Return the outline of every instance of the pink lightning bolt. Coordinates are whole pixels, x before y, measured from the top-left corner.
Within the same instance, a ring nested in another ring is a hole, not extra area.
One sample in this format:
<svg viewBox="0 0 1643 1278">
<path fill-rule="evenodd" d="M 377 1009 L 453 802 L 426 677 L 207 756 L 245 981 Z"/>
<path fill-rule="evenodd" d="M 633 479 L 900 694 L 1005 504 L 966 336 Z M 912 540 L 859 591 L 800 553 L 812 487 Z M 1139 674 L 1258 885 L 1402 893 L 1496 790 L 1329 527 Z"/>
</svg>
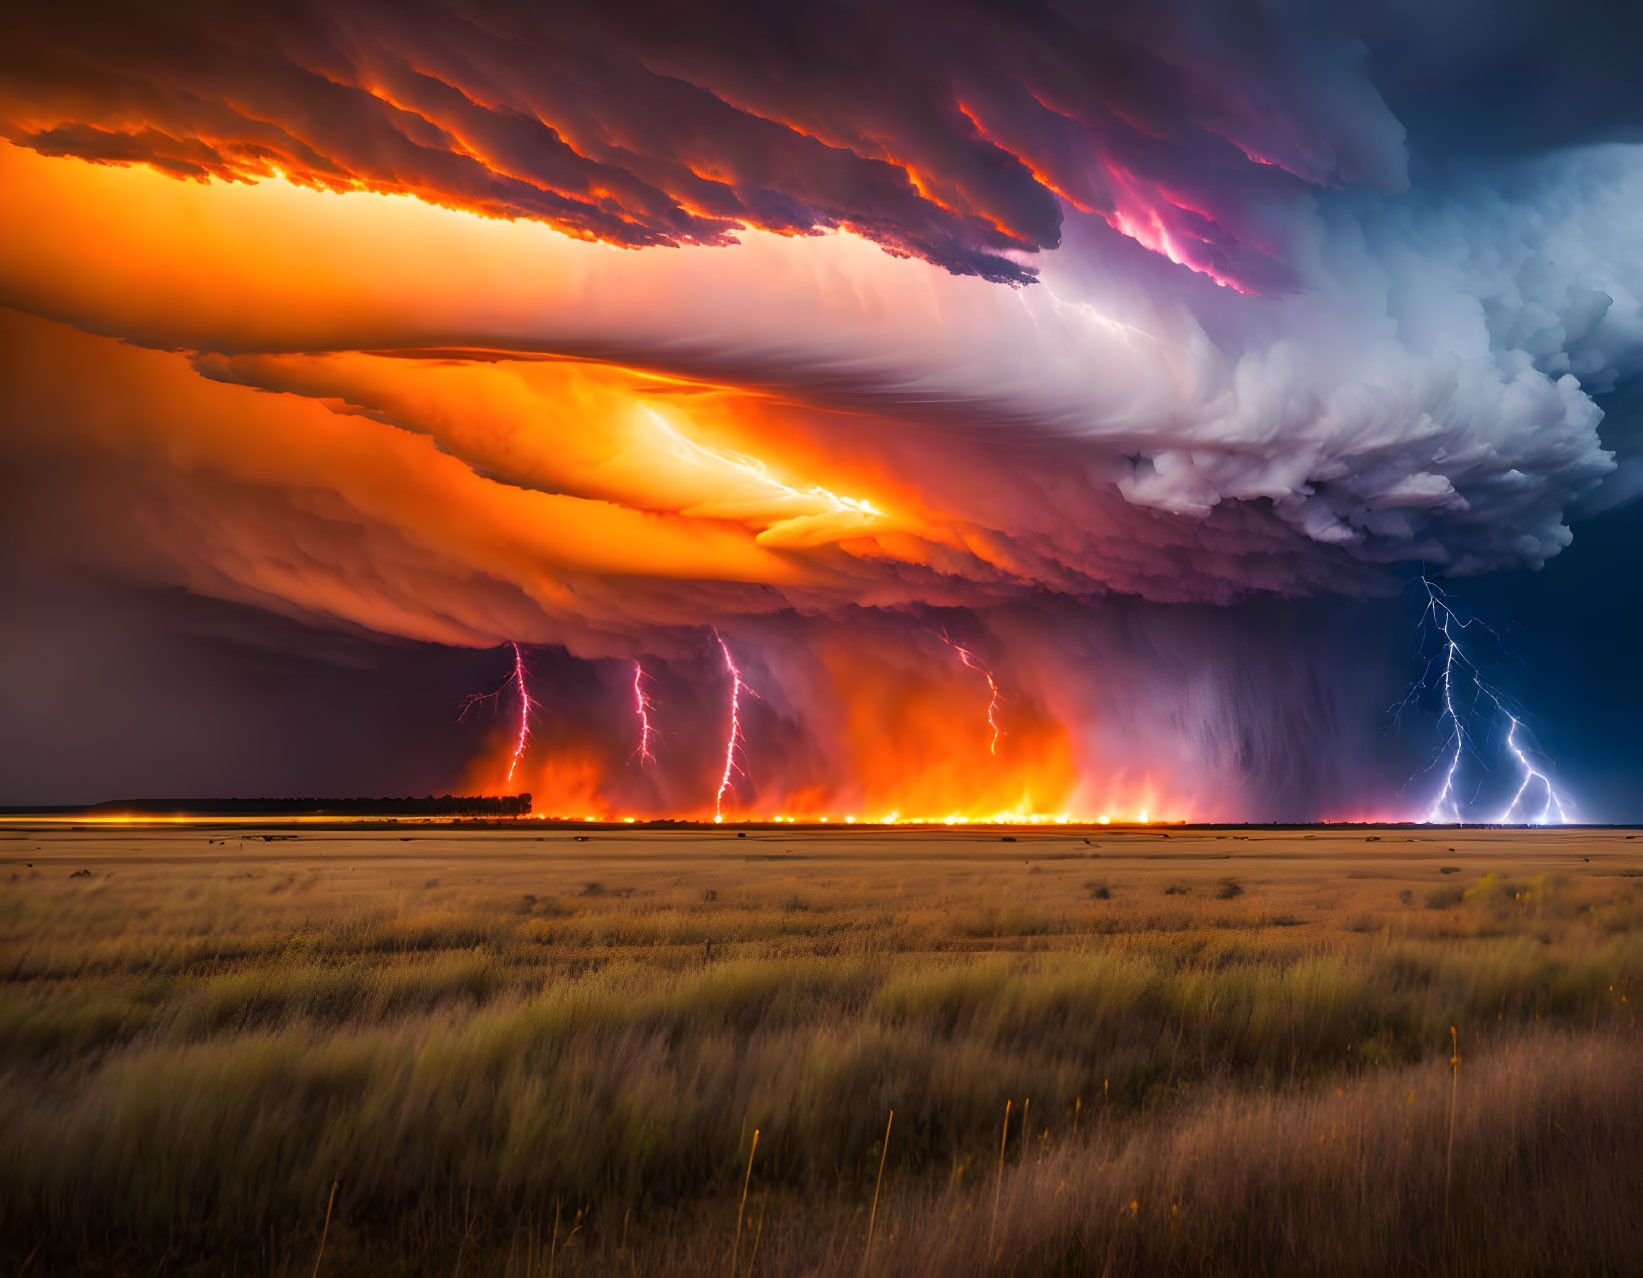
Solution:
<svg viewBox="0 0 1643 1278">
<path fill-rule="evenodd" d="M 517 643 L 509 643 L 514 659 L 514 667 L 511 675 L 493 692 L 486 694 L 472 694 L 464 699 L 457 717 L 460 722 L 473 707 L 483 702 L 494 702 L 511 687 L 516 694 L 519 708 L 518 734 L 507 774 L 507 783 L 511 784 L 529 739 L 529 721 L 533 706 L 525 678 L 525 669 L 521 649 Z"/>
<path fill-rule="evenodd" d="M 654 762 L 651 746 L 657 735 L 649 716 L 654 706 L 643 682 L 647 677 L 639 660 L 634 660 L 633 665 L 633 679 L 632 684 L 634 709 L 639 726 L 638 744 L 630 758 L 637 757 L 642 765 Z"/>
<path fill-rule="evenodd" d="M 951 639 L 943 630 L 938 637 L 955 651 L 964 666 L 981 674 L 986 680 L 989 689 L 990 697 L 987 713 L 987 720 L 991 730 L 990 753 L 996 756 L 999 739 L 1003 734 L 997 718 L 1000 705 L 1003 699 L 993 675 L 986 663 L 969 650 Z"/>
<path fill-rule="evenodd" d="M 514 669 L 513 680 L 519 703 L 519 714 L 518 733 L 507 776 L 507 781 L 510 785 L 526 748 L 529 734 L 529 720 L 532 704 L 525 678 L 525 671 L 521 652 L 518 643 L 510 644 L 514 655 Z"/>
<path fill-rule="evenodd" d="M 721 651 L 726 668 L 732 679 L 729 728 L 726 741 L 724 764 L 720 783 L 716 797 L 715 822 L 722 821 L 724 799 L 731 786 L 733 774 L 737 771 L 735 760 L 736 752 L 742 743 L 740 719 L 740 699 L 742 693 L 747 687 L 725 641 L 718 631 L 714 629 L 714 637 Z"/>
</svg>

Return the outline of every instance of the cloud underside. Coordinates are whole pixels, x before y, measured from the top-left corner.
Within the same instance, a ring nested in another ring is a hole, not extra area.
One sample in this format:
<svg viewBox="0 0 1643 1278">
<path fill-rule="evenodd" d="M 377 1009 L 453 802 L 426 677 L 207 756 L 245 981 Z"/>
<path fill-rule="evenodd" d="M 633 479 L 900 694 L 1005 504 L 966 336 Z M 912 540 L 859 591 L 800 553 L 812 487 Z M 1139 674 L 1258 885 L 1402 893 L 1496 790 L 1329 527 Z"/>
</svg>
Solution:
<svg viewBox="0 0 1643 1278">
<path fill-rule="evenodd" d="M 747 228 L 804 236 L 840 229 L 954 272 L 1018 284 L 1035 277 L 1034 257 L 1060 244 L 1064 205 L 1093 214 L 1159 252 L 1240 289 L 1285 288 L 1296 280 L 1262 228 L 1261 204 L 1276 194 L 1314 186 L 1402 184 L 1401 130 L 1353 68 L 1356 46 L 1324 23 L 1300 36 L 1283 15 L 1244 14 L 1233 46 L 1213 13 L 1138 4 L 1075 9 L 1034 5 L 728 6 L 714 17 L 668 5 L 437 4 L 409 7 L 352 2 L 309 6 L 106 5 L 18 14 L 0 65 L 4 137 L 45 154 L 148 165 L 186 179 L 286 180 L 327 190 L 397 192 L 494 217 L 539 220 L 567 234 L 628 247 L 730 243 Z"/>
</svg>

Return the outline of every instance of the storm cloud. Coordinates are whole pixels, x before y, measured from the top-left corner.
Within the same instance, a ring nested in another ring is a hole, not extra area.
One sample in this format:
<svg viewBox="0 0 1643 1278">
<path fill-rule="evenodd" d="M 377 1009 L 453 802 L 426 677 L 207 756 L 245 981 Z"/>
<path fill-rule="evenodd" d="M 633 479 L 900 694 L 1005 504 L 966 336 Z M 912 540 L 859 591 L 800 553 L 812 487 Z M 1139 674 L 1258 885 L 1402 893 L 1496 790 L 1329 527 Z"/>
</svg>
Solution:
<svg viewBox="0 0 1643 1278">
<path fill-rule="evenodd" d="M 1500 119 L 1426 133 L 1444 65 L 1463 67 L 1474 88 L 1544 37 L 1532 14 L 1510 10 L 1485 42 L 1400 6 L 1222 5 L 554 6 L 94 6 L 20 14 L 0 59 L 0 267 L 8 462 L 48 492 L 32 534 L 65 562 L 283 613 L 308 624 L 446 645 L 553 644 L 586 661 L 713 662 L 700 637 L 714 625 L 768 661 L 771 704 L 791 685 L 789 742 L 763 794 L 859 792 L 863 761 L 825 710 L 837 681 L 930 649 L 931 626 L 969 624 L 1018 700 L 1017 740 L 1050 743 L 1020 767 L 1091 803 L 1115 757 L 1099 738 L 1124 719 L 1093 685 L 1072 701 L 1030 692 L 1094 661 L 1234 689 L 1182 629 L 1149 621 L 1162 646 L 1091 639 L 1131 607 L 1201 608 L 1196 627 L 1225 625 L 1224 660 L 1247 665 L 1246 609 L 1273 599 L 1396 594 L 1401 564 L 1460 576 L 1543 565 L 1570 544 L 1569 512 L 1617 503 L 1636 490 L 1628 423 L 1607 423 L 1597 398 L 1624 393 L 1643 364 L 1643 160 L 1625 104 L 1604 116 L 1559 65 L 1536 83 L 1561 110 L 1555 138 Z M 1147 781 L 1187 811 L 1343 807 L 1346 787 L 1284 764 L 1297 740 L 1339 739 L 1348 703 L 1319 683 L 1292 698 L 1228 692 L 1178 705 L 1160 688 L 1154 774 L 1183 775 L 1195 753 L 1242 761 L 1207 788 Z M 1048 608 L 1040 644 L 1008 619 Z"/>
</svg>

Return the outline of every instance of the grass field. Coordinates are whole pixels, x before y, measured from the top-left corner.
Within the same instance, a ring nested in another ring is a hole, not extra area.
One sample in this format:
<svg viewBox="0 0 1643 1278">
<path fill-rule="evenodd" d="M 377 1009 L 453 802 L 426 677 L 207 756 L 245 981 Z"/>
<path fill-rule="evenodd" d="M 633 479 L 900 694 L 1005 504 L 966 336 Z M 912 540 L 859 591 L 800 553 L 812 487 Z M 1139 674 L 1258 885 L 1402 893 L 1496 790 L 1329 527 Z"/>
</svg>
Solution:
<svg viewBox="0 0 1643 1278">
<path fill-rule="evenodd" d="M 16 1273 L 543 1274 L 1623 1273 L 1643 1270 L 1643 1046 L 1634 1015 L 1643 971 L 1643 839 L 1623 831 L 1332 831 L 706 832 L 12 828 L 0 835 L 0 1268 Z"/>
</svg>

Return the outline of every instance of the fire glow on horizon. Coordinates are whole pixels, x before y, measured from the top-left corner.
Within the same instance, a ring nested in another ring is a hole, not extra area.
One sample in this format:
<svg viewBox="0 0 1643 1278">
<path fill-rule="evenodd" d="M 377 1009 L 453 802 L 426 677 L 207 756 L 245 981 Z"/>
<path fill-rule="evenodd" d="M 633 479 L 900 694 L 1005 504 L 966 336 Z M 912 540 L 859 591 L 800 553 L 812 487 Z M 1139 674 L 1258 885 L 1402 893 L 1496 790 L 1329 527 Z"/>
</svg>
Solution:
<svg viewBox="0 0 1643 1278">
<path fill-rule="evenodd" d="M 730 639 L 715 629 L 709 634 L 724 688 L 714 774 L 692 800 L 687 777 L 671 775 L 701 757 L 689 738 L 707 747 L 714 723 L 697 720 L 669 737 L 676 745 L 662 753 L 661 707 L 650 692 L 654 677 L 641 661 L 629 661 L 625 687 L 635 735 L 624 758 L 546 730 L 537 755 L 524 755 L 523 716 L 496 745 L 495 772 L 482 764 L 471 780 L 484 793 L 530 792 L 536 814 L 545 818 L 630 823 L 655 819 L 852 825 L 1062 825 L 1182 821 L 1193 814 L 1145 774 L 1117 781 L 1097 802 L 1062 755 L 1064 729 L 1018 710 L 1018 731 L 1006 736 L 1001 719 L 1003 695 L 988 666 L 968 648 L 950 670 L 938 661 L 927 666 L 927 683 L 902 677 L 871 686 L 861 679 L 853 709 L 864 723 L 860 772 L 879 781 L 870 791 L 846 781 L 844 788 L 790 782 L 772 767 L 768 785 L 758 785 L 745 761 L 749 749 L 748 697 L 758 698 Z M 639 799 L 625 761 L 653 776 L 669 798 Z M 514 672 L 493 697 L 519 689 L 526 663 L 515 645 L 509 645 Z M 990 698 L 984 715 L 976 712 L 969 680 L 983 673 Z M 958 652 L 961 647 L 943 634 L 942 643 Z"/>
</svg>

